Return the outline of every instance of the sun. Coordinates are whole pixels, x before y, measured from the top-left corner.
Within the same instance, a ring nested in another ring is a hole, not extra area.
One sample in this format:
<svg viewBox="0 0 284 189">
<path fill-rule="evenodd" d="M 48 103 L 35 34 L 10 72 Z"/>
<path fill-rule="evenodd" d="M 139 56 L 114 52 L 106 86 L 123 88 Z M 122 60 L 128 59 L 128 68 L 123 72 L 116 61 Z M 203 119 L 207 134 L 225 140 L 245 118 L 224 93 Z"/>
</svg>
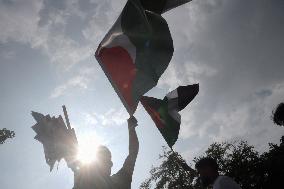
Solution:
<svg viewBox="0 0 284 189">
<path fill-rule="evenodd" d="M 77 157 L 77 161 L 78 159 L 81 163 L 85 164 L 89 164 L 95 161 L 96 161 L 96 154 L 95 150 L 91 149 L 90 151 L 89 147 L 85 147 L 85 146 L 83 147 L 79 146 Z"/>
<path fill-rule="evenodd" d="M 100 145 L 100 144 L 96 138 L 95 136 L 89 135 L 87 136 L 83 136 L 79 138 L 79 143 L 77 156 L 77 160 L 81 162 L 83 164 L 89 164 L 96 161 L 96 156 L 97 150 Z"/>
</svg>

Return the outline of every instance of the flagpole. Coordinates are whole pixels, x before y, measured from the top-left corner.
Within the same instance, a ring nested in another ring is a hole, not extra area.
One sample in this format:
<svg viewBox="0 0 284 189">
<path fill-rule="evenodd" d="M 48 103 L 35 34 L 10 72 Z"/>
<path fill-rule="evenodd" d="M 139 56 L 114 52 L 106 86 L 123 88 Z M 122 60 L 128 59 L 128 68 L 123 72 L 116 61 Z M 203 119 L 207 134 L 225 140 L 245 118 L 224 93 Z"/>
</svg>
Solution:
<svg viewBox="0 0 284 189">
<path fill-rule="evenodd" d="M 71 130 L 71 127 L 67 112 L 66 107 L 64 104 L 63 106 L 62 106 L 65 118 L 66 122 L 67 128 Z"/>
<path fill-rule="evenodd" d="M 175 163 L 184 170 L 189 177 L 191 177 L 190 172 L 183 167 L 180 163 L 179 161 Z M 178 153 L 173 150 L 171 146 L 170 148 L 173 154 L 177 156 L 178 158 Z M 186 162 L 185 161 L 186 166 L 192 171 L 195 171 L 193 169 L 188 166 Z"/>
</svg>

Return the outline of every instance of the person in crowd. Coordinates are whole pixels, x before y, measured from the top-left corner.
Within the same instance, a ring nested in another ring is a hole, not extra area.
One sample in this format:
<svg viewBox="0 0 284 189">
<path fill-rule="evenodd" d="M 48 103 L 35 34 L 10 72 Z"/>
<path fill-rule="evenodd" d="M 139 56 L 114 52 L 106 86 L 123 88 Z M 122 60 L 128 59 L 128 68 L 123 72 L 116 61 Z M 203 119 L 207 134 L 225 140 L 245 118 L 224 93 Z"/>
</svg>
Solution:
<svg viewBox="0 0 284 189">
<path fill-rule="evenodd" d="M 100 146 L 97 151 L 96 161 L 92 162 L 91 164 L 85 165 L 80 164 L 79 162 L 71 158 L 67 159 L 67 165 L 71 168 L 74 173 L 74 189 L 130 189 L 131 187 L 132 177 L 139 148 L 139 143 L 135 128 L 137 125 L 137 120 L 133 116 L 128 119 L 129 143 L 129 153 L 124 163 L 122 168 L 115 174 L 111 176 L 111 169 L 113 165 L 111 153 L 109 149 L 105 146 Z"/>
<path fill-rule="evenodd" d="M 241 187 L 231 178 L 227 176 L 225 176 L 219 175 L 218 169 L 218 165 L 216 161 L 212 158 L 207 157 L 201 159 L 196 163 L 195 167 L 199 175 L 199 177 L 203 186 L 206 188 L 206 187 L 213 186 L 213 189 L 241 189 Z"/>
</svg>

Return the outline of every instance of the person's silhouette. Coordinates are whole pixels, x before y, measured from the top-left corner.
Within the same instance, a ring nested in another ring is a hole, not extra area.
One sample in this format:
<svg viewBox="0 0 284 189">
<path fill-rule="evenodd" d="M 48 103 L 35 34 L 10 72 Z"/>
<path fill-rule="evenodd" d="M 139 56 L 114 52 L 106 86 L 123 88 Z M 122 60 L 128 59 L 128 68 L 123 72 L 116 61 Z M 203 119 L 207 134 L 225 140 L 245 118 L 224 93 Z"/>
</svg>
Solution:
<svg viewBox="0 0 284 189">
<path fill-rule="evenodd" d="M 139 144 L 135 128 L 137 125 L 137 120 L 133 116 L 128 119 L 129 141 L 129 154 L 126 159 L 124 163 L 122 168 L 115 174 L 111 176 L 111 169 L 113 165 L 111 158 L 111 153 L 109 149 L 104 146 L 100 146 L 97 151 L 97 156 L 96 161 L 86 166 L 81 165 L 77 162 L 73 162 L 69 160 L 67 160 L 69 167 L 73 170 L 74 174 L 74 189 L 131 189 L 132 176 L 139 148 Z"/>
<path fill-rule="evenodd" d="M 203 158 L 198 161 L 195 166 L 199 175 L 199 179 L 200 179 L 203 186 L 204 187 L 212 186 L 213 188 L 214 189 L 241 189 L 241 187 L 231 178 L 227 176 L 223 176 L 219 175 L 218 169 L 218 165 L 216 161 L 217 160 L 211 159 L 213 158 L 205 157 L 207 158 Z"/>
</svg>

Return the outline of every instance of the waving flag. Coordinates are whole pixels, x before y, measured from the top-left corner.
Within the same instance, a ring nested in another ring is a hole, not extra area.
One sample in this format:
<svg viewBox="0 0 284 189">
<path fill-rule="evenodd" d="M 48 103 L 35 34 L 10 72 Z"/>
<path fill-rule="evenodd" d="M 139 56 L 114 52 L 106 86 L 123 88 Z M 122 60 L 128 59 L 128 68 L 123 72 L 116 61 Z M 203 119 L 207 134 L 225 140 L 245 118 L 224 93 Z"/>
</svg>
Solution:
<svg viewBox="0 0 284 189">
<path fill-rule="evenodd" d="M 138 103 L 142 96 L 156 85 L 160 77 L 166 69 L 172 57 L 174 51 L 172 38 L 166 20 L 159 14 L 188 1 L 175 1 L 156 0 L 154 4 L 150 1 L 138 0 L 128 0 L 121 14 L 113 26 L 101 42 L 95 54 L 96 58 L 130 115 L 134 113 L 137 107 Z"/>
<path fill-rule="evenodd" d="M 67 127 L 65 124 L 61 116 L 57 118 L 49 115 L 44 116 L 42 113 L 32 112 L 32 115 L 37 122 L 32 128 L 36 133 L 35 139 L 42 143 L 44 150 L 46 162 L 50 167 L 50 171 L 52 171 L 54 164 L 67 156 L 75 153 L 78 142 L 76 137 L 75 130 L 70 127 L 68 119 L 66 119 L 67 123 Z"/>
<path fill-rule="evenodd" d="M 196 85 L 180 86 L 175 90 L 167 94 L 165 98 L 162 100 L 151 97 L 142 96 L 141 102 L 144 107 L 151 117 L 155 123 L 157 127 L 169 146 L 172 148 L 178 138 L 180 128 L 181 118 L 180 114 L 178 112 L 185 108 L 194 98 L 198 94 L 199 90 L 199 84 L 194 84 Z"/>
</svg>

